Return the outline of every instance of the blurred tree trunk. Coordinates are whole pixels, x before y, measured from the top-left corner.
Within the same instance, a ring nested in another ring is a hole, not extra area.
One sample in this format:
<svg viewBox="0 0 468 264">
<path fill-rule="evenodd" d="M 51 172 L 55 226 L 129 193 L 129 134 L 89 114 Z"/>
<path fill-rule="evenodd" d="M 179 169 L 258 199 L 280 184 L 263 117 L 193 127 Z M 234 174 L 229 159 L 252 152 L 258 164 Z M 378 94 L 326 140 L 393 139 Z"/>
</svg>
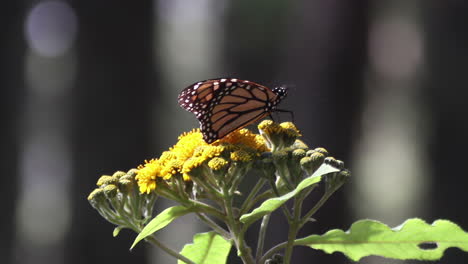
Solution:
<svg viewBox="0 0 468 264">
<path fill-rule="evenodd" d="M 428 68 L 426 84 L 428 88 L 423 96 L 427 97 L 429 101 L 429 109 L 431 113 L 432 134 L 430 150 L 432 168 L 432 199 L 427 202 L 430 214 L 427 220 L 432 220 L 440 218 L 452 220 L 457 223 L 466 231 L 468 227 L 468 214 L 465 203 L 467 199 L 466 190 L 468 179 L 464 165 L 466 161 L 466 150 L 468 146 L 468 126 L 467 117 L 468 79 L 466 74 L 468 67 L 468 36 L 466 31 L 468 6 L 468 1 L 430 1 L 425 10 L 427 33 L 427 56 Z M 460 263 L 466 261 L 466 252 L 454 249 L 447 251 L 443 259 L 445 263 Z"/>
<path fill-rule="evenodd" d="M 92 191 L 99 176 L 103 174 L 111 174 L 117 170 L 127 170 L 141 163 L 143 157 L 149 156 L 149 140 L 159 135 L 150 134 L 149 119 L 151 106 L 155 80 L 152 60 L 153 12 L 152 0 L 134 2 L 122 1 L 77 1 L 75 6 L 79 21 L 79 31 L 77 44 L 79 63 L 77 83 L 74 94 L 72 138 L 74 158 L 74 181 L 72 187 L 73 206 L 72 229 L 68 241 L 66 256 L 67 263 L 144 263 L 144 250 L 141 246 L 130 252 L 129 248 L 135 236 L 134 232 L 124 231 L 116 238 L 112 237 L 113 226 L 105 221 L 87 202 L 86 197 Z"/>
<path fill-rule="evenodd" d="M 13 263 L 12 256 L 13 243 L 15 227 L 15 213 L 18 190 L 18 170 L 19 166 L 18 159 L 20 151 L 19 139 L 21 134 L 19 121 L 21 120 L 20 110 L 22 109 L 21 102 L 22 96 L 24 92 L 23 73 L 23 61 L 25 46 L 23 39 L 23 17 L 24 7 L 21 1 L 4 2 L 0 11 L 0 23 L 4 28 L 1 35 L 0 42 L 0 118 L 1 125 L 0 134 L 0 168 L 2 172 L 2 182 L 0 185 L 0 199 L 2 202 L 2 213 L 0 219 L 0 233 L 2 237 L 0 240 L 0 262 L 6 264 Z"/>
</svg>

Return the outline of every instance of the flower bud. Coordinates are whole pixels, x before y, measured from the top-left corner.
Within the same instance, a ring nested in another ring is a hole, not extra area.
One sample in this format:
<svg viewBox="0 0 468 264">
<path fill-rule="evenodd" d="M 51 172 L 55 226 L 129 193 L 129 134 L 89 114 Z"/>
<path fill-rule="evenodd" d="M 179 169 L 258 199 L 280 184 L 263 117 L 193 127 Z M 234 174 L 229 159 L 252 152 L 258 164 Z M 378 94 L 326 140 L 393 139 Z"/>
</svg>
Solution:
<svg viewBox="0 0 468 264">
<path fill-rule="evenodd" d="M 319 147 L 315 149 L 313 149 L 317 152 L 322 153 L 325 157 L 329 155 L 328 151 L 324 148 L 320 147 Z"/>
<path fill-rule="evenodd" d="M 122 177 L 119 181 L 119 189 L 121 192 L 125 194 L 129 194 L 133 192 L 134 187 L 135 183 L 134 181 L 128 179 L 124 179 L 124 177 Z"/>
<path fill-rule="evenodd" d="M 258 125 L 258 130 L 259 128 L 260 133 L 265 139 L 270 148 L 274 151 L 288 147 L 292 145 L 296 141 L 297 137 L 301 136 L 299 132 L 292 122 L 286 122 L 279 124 L 275 123 L 270 120 L 265 120 Z"/>
<path fill-rule="evenodd" d="M 137 175 L 138 171 L 138 169 L 132 168 L 134 169 L 130 169 L 127 173 L 127 175 L 132 176 L 130 177 L 135 177 Z"/>
<path fill-rule="evenodd" d="M 297 149 L 302 149 L 307 150 L 308 148 L 308 147 L 302 140 L 298 139 L 296 139 L 296 140 L 292 146 L 292 148 Z"/>
<path fill-rule="evenodd" d="M 111 177 L 113 176 L 106 175 L 102 175 L 98 180 L 97 182 L 97 186 L 101 186 L 110 184 L 115 183 L 115 178 Z"/>
<path fill-rule="evenodd" d="M 238 150 L 231 152 L 230 156 L 231 160 L 236 161 L 248 162 L 253 160 L 253 154 L 241 149 L 242 150 Z"/>
<path fill-rule="evenodd" d="M 302 168 L 306 171 L 307 175 L 311 175 L 321 166 L 324 161 L 325 157 L 322 153 L 314 151 L 310 156 L 307 156 L 301 159 L 300 163 Z"/>
<path fill-rule="evenodd" d="M 105 196 L 109 199 L 113 198 L 117 195 L 118 191 L 118 190 L 117 186 L 113 184 L 108 184 L 110 185 L 106 185 L 103 189 Z"/>
<path fill-rule="evenodd" d="M 208 163 L 208 167 L 209 167 L 214 171 L 218 171 L 222 169 L 226 168 L 226 166 L 230 163 L 223 158 L 219 157 L 214 157 L 216 158 L 212 158 Z"/>
<path fill-rule="evenodd" d="M 333 157 L 327 157 L 324 159 L 324 163 L 328 164 L 336 168 L 339 168 L 339 164 L 340 165 L 338 161 Z"/>
<path fill-rule="evenodd" d="M 122 171 L 117 171 L 111 176 L 119 178 L 126 175 L 126 173 Z"/>
<path fill-rule="evenodd" d="M 88 198 L 87 198 L 89 202 L 93 207 L 94 208 L 98 208 L 100 204 L 104 201 L 105 201 L 105 197 L 103 189 L 99 188 L 96 188 L 98 189 L 94 189 L 89 195 Z"/>
<path fill-rule="evenodd" d="M 306 151 L 303 149 L 294 149 L 292 153 L 292 157 L 297 160 L 299 160 L 304 157 L 306 156 Z"/>
</svg>

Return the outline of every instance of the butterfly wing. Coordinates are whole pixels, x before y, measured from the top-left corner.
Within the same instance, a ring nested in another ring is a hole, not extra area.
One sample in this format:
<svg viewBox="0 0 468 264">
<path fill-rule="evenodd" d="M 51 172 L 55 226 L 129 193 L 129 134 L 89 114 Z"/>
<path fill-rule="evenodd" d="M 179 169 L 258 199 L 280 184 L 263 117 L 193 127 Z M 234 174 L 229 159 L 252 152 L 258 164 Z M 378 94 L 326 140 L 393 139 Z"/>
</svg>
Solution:
<svg viewBox="0 0 468 264">
<path fill-rule="evenodd" d="M 183 90 L 179 96 L 179 103 L 182 107 L 196 115 L 200 123 L 201 131 L 206 142 L 211 143 L 218 139 L 222 138 L 233 131 L 246 126 L 268 115 L 272 110 L 273 104 L 277 99 L 277 95 L 268 88 L 259 84 L 249 81 L 234 79 L 214 79 L 195 83 Z"/>
</svg>

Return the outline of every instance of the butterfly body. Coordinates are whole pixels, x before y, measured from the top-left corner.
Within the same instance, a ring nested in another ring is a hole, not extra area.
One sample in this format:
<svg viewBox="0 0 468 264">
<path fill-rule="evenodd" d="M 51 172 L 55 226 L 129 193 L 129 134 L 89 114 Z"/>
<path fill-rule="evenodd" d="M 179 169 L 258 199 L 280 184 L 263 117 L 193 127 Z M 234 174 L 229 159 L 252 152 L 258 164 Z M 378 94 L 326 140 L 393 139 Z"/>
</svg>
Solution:
<svg viewBox="0 0 468 264">
<path fill-rule="evenodd" d="M 200 128 L 204 139 L 207 143 L 211 143 L 225 136 L 235 130 L 244 127 L 257 121 L 267 116 L 276 109 L 277 104 L 286 96 L 288 90 L 284 87 L 277 87 L 272 89 L 254 82 L 232 78 L 221 78 L 197 82 L 184 89 L 179 95 L 178 100 L 181 107 L 195 114 L 200 123 Z"/>
</svg>

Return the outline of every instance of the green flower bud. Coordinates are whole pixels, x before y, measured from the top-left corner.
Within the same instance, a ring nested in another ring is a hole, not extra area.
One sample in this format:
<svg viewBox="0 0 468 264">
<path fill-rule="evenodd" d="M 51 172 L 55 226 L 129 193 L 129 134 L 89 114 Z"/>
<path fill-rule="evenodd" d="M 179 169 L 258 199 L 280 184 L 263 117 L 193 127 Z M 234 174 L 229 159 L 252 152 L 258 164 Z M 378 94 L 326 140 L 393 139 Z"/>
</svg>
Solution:
<svg viewBox="0 0 468 264">
<path fill-rule="evenodd" d="M 119 181 L 119 189 L 122 193 L 127 194 L 128 194 L 132 193 L 135 185 L 135 182 L 131 180 L 127 179 L 123 179 L 123 176 Z"/>
<path fill-rule="evenodd" d="M 105 196 L 109 199 L 113 198 L 117 195 L 118 191 L 118 190 L 117 186 L 113 184 L 108 184 L 110 185 L 107 185 L 103 188 Z"/>
<path fill-rule="evenodd" d="M 344 169 L 344 162 L 340 160 L 336 160 L 337 168 L 342 169 L 340 170 Z"/>
<path fill-rule="evenodd" d="M 294 149 L 292 153 L 292 157 L 297 160 L 299 160 L 304 157 L 306 156 L 306 151 L 303 149 Z"/>
<path fill-rule="evenodd" d="M 296 139 L 296 140 L 292 146 L 292 148 L 297 149 L 302 149 L 307 150 L 308 148 L 308 147 L 302 140 L 298 139 Z"/>
<path fill-rule="evenodd" d="M 349 178 L 351 174 L 349 170 L 342 170 L 339 172 L 327 175 L 326 182 L 326 188 L 329 189 L 337 189 L 343 185 Z"/>
<path fill-rule="evenodd" d="M 333 157 L 326 157 L 324 161 L 324 163 L 328 164 L 336 168 L 339 168 L 339 164 L 340 165 L 337 160 Z"/>
<path fill-rule="evenodd" d="M 127 175 L 134 177 L 137 175 L 138 169 L 132 168 L 134 169 L 130 169 L 127 173 Z"/>
<path fill-rule="evenodd" d="M 111 176 L 107 175 L 103 175 L 98 179 L 97 184 L 97 186 L 101 186 L 114 183 L 114 178 Z"/>
<path fill-rule="evenodd" d="M 98 189 L 94 189 L 89 195 L 88 198 L 87 198 L 89 202 L 93 207 L 94 208 L 98 208 L 100 204 L 104 201 L 105 201 L 105 197 L 103 189 L 99 188 L 96 188 Z"/>
<path fill-rule="evenodd" d="M 309 156 L 303 157 L 300 161 L 301 166 L 302 168 L 309 176 L 313 174 L 322 164 L 325 158 L 325 156 L 321 153 L 315 151 Z"/>
<path fill-rule="evenodd" d="M 134 181 L 135 181 L 135 178 L 133 176 L 127 175 L 123 175 L 125 176 L 120 177 L 119 181 L 125 180 Z"/>
<path fill-rule="evenodd" d="M 126 173 L 122 171 L 117 171 L 111 176 L 119 178 L 126 175 Z"/>
<path fill-rule="evenodd" d="M 328 152 L 325 148 L 319 147 L 315 149 L 315 151 L 321 153 L 325 156 L 328 156 L 329 154 Z"/>
</svg>

